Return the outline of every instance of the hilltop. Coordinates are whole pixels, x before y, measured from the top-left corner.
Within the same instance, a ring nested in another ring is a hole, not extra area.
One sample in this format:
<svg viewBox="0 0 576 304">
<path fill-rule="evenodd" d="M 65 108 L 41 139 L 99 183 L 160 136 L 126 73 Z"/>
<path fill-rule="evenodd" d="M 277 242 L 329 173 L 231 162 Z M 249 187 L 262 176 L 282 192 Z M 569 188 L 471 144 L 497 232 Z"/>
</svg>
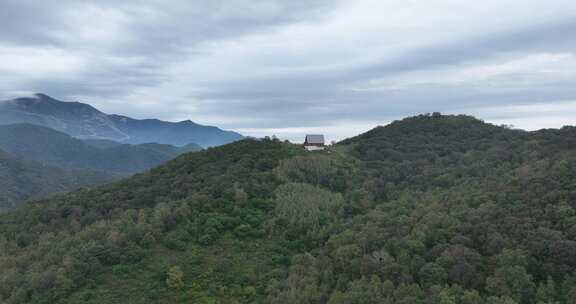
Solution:
<svg viewBox="0 0 576 304">
<path fill-rule="evenodd" d="M 306 153 L 302 147 L 274 140 L 246 140 L 181 156 L 146 173 L 96 189 L 83 190 L 30 204 L 16 211 L 0 215 L 0 300 L 9 303 L 347 303 L 488 303 L 570 303 L 575 298 L 576 200 L 576 128 L 527 132 L 487 124 L 469 116 L 421 115 L 392 123 L 339 143 L 326 152 Z"/>
</svg>

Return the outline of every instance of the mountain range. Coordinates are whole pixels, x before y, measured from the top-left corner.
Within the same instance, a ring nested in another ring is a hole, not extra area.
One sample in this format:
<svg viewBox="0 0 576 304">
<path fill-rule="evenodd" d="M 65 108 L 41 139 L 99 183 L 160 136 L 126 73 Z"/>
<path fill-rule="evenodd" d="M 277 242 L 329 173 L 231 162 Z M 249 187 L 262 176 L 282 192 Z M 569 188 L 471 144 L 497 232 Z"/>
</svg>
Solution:
<svg viewBox="0 0 576 304">
<path fill-rule="evenodd" d="M 97 188 L 80 190 L 24 205 L 20 209 L 0 215 L 0 302 L 14 304 L 128 303 L 133 304 L 155 303 L 386 304 L 407 303 L 494 304 L 575 303 L 576 289 L 576 127 L 529 132 L 492 125 L 469 116 L 448 116 L 436 114 L 407 118 L 340 142 L 324 151 L 306 152 L 302 146 L 271 139 L 246 139 L 223 146 L 182 155 L 147 172 Z"/>
<path fill-rule="evenodd" d="M 133 145 L 117 143 L 110 141 L 81 140 L 61 132 L 45 127 L 29 124 L 13 124 L 11 125 L 0 125 L 0 148 L 9 153 L 28 159 L 66 168 L 99 170 L 123 174 L 130 174 L 143 171 L 175 157 L 182 153 L 201 150 L 201 148 L 194 144 L 180 148 L 171 145 L 152 143 Z"/>
<path fill-rule="evenodd" d="M 216 127 L 200 125 L 188 120 L 179 122 L 168 122 L 155 119 L 147 119 L 141 120 L 119 115 L 108 115 L 87 104 L 76 102 L 63 102 L 44 94 L 37 94 L 32 97 L 17 98 L 0 102 L 0 124 L 28 123 L 48 127 L 70 135 L 79 139 L 108 140 L 129 144 L 153 143 L 168 144 L 176 146 L 184 146 L 191 143 L 197 144 L 203 147 L 212 147 L 232 142 L 244 138 L 239 134 L 234 132 L 222 130 Z"/>
<path fill-rule="evenodd" d="M 2 151 L 2 162 L 0 166 L 0 211 L 13 208 L 26 200 L 42 198 L 51 194 L 73 190 L 78 188 L 103 184 L 146 170 L 165 162 L 183 153 L 202 150 L 197 144 L 190 144 L 183 147 L 176 147 L 171 145 L 151 143 L 134 145 L 124 144 L 108 140 L 81 140 L 64 133 L 42 126 L 30 124 L 13 124 L 11 125 L 0 125 L 0 151 Z"/>
<path fill-rule="evenodd" d="M 3 179 L 0 185 L 0 211 L 13 208 L 30 199 L 39 199 L 53 194 L 110 182 L 129 175 L 147 170 L 186 152 L 198 151 L 204 148 L 228 143 L 243 138 L 240 134 L 224 131 L 219 128 L 199 125 L 189 121 L 177 123 L 166 122 L 155 119 L 139 120 L 117 115 L 108 115 L 87 104 L 76 102 L 63 102 L 42 94 L 37 94 L 33 97 L 24 97 L 0 102 L 0 150 L 2 150 L 2 165 L 0 175 Z"/>
</svg>

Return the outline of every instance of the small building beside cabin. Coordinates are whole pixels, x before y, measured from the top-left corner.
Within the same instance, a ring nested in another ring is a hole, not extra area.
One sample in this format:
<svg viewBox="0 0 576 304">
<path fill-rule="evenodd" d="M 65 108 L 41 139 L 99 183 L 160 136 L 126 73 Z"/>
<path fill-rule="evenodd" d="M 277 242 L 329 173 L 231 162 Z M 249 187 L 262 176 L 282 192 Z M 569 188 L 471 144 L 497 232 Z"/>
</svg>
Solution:
<svg viewBox="0 0 576 304">
<path fill-rule="evenodd" d="M 326 146 L 325 144 L 325 140 L 324 135 L 306 135 L 304 146 L 306 150 L 311 151 L 324 150 Z"/>
</svg>

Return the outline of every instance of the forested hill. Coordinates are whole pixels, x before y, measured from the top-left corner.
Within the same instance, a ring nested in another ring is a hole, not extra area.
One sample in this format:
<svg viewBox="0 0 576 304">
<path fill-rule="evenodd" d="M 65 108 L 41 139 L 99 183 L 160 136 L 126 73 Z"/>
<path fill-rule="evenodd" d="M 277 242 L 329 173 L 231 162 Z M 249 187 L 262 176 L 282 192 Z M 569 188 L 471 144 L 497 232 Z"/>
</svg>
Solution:
<svg viewBox="0 0 576 304">
<path fill-rule="evenodd" d="M 88 170 L 64 169 L 21 158 L 10 154 L 0 150 L 0 212 L 14 208 L 24 201 L 32 199 L 38 199 L 55 193 L 64 192 L 84 187 L 99 185 L 121 178 L 115 174 Z"/>
<path fill-rule="evenodd" d="M 272 140 L 248 140 L 185 155 L 142 175 L 93 190 L 84 190 L 43 201 L 0 216 L 0 303 L 313 303 L 317 304 L 412 303 L 499 304 L 576 303 L 576 128 L 527 132 L 489 125 L 468 116 L 422 115 L 393 123 L 344 141 L 325 152 L 306 153 L 301 147 Z"/>
<path fill-rule="evenodd" d="M 192 144 L 182 147 L 178 147 L 153 143 L 134 145 L 122 144 L 110 141 L 96 140 L 81 141 L 68 135 L 49 128 L 30 124 L 15 124 L 11 125 L 0 125 L 0 150 L 7 152 L 0 156 L 0 210 L 12 209 L 27 200 L 44 198 L 54 193 L 63 192 L 82 187 L 101 185 L 130 175 L 137 172 L 141 172 L 156 166 L 183 153 L 201 150 L 199 146 Z"/>
<path fill-rule="evenodd" d="M 158 165 L 183 153 L 202 149 L 194 144 L 182 147 L 152 143 L 133 145 L 94 140 L 84 141 L 74 138 L 64 133 L 45 127 L 29 124 L 13 124 L 11 125 L 0 125 L 0 148 L 12 154 L 28 159 L 52 165 L 66 168 L 85 169 L 117 173 L 126 175 L 144 171 Z"/>
</svg>

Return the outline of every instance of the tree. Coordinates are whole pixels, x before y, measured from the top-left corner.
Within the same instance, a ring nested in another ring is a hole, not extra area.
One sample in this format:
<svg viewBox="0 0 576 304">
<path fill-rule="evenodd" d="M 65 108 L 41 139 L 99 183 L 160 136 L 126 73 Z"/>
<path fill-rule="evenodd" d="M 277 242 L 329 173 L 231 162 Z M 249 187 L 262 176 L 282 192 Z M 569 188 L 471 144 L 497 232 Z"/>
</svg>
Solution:
<svg viewBox="0 0 576 304">
<path fill-rule="evenodd" d="M 541 282 L 538 286 L 536 294 L 536 302 L 539 304 L 551 304 L 558 303 L 556 300 L 558 295 L 557 293 L 556 286 L 555 282 L 549 277 L 546 282 Z"/>
<path fill-rule="evenodd" d="M 482 304 L 485 302 L 484 301 L 478 292 L 479 291 L 474 290 L 472 291 L 464 291 L 462 296 L 461 299 L 461 304 Z"/>
<path fill-rule="evenodd" d="M 358 281 L 352 282 L 348 291 L 350 299 L 347 303 L 368 304 L 377 304 L 382 302 L 384 296 L 382 293 L 382 282 L 377 276 L 373 276 L 370 280 L 366 278 Z"/>
<path fill-rule="evenodd" d="M 318 232 L 325 226 L 335 221 L 339 211 L 343 204 L 343 197 L 338 193 L 333 193 L 317 187 L 306 184 L 300 184 L 293 183 L 280 186 L 276 192 L 276 206 L 274 213 L 273 229 L 275 234 L 283 234 L 290 238 L 300 238 L 303 236 L 317 237 Z"/>
<path fill-rule="evenodd" d="M 155 244 L 156 240 L 151 232 L 147 232 L 143 237 L 141 241 L 140 240 L 140 245 L 144 247 L 145 248 L 150 248 Z"/>
<path fill-rule="evenodd" d="M 564 299 L 566 304 L 576 304 L 576 285 L 573 279 L 569 279 L 564 282 L 564 288 L 563 286 L 564 291 L 563 295 L 564 295 L 563 299 L 563 301 Z"/>
<path fill-rule="evenodd" d="M 184 286 L 184 274 L 182 270 L 179 266 L 173 266 L 168 270 L 167 274 L 166 283 L 169 288 L 174 289 L 182 289 Z"/>
<path fill-rule="evenodd" d="M 447 278 L 447 274 L 444 268 L 439 265 L 435 263 L 428 263 L 422 267 L 418 273 L 418 277 L 420 281 L 420 283 L 427 287 L 435 285 L 442 285 L 446 283 Z"/>
<path fill-rule="evenodd" d="M 439 297 L 437 303 L 438 304 L 455 304 L 457 303 L 456 298 L 454 295 L 450 294 L 451 293 L 447 290 L 442 290 L 439 295 Z"/>
<path fill-rule="evenodd" d="M 502 267 L 513 266 L 528 267 L 528 260 L 526 254 L 523 250 L 515 249 L 505 249 L 495 258 L 498 266 Z"/>
<path fill-rule="evenodd" d="M 506 266 L 498 269 L 493 276 L 488 278 L 486 282 L 486 289 L 491 293 L 495 295 L 508 297 L 519 303 L 522 302 L 527 301 L 532 297 L 535 287 L 532 280 L 532 276 L 527 273 L 525 268 L 520 266 Z"/>
<path fill-rule="evenodd" d="M 493 297 L 489 297 L 486 301 L 486 304 L 518 304 L 518 302 L 517 302 L 512 299 L 508 297 L 497 297 L 491 296 Z"/>
<path fill-rule="evenodd" d="M 272 287 L 269 291 L 269 298 L 267 303 L 276 304 L 310 304 L 321 303 L 321 300 L 325 295 L 327 288 L 323 286 L 322 277 L 330 276 L 324 270 L 320 270 L 317 266 L 318 260 L 310 254 L 305 254 L 295 258 L 293 265 L 289 268 L 289 275 L 283 284 L 272 284 Z"/>
</svg>

